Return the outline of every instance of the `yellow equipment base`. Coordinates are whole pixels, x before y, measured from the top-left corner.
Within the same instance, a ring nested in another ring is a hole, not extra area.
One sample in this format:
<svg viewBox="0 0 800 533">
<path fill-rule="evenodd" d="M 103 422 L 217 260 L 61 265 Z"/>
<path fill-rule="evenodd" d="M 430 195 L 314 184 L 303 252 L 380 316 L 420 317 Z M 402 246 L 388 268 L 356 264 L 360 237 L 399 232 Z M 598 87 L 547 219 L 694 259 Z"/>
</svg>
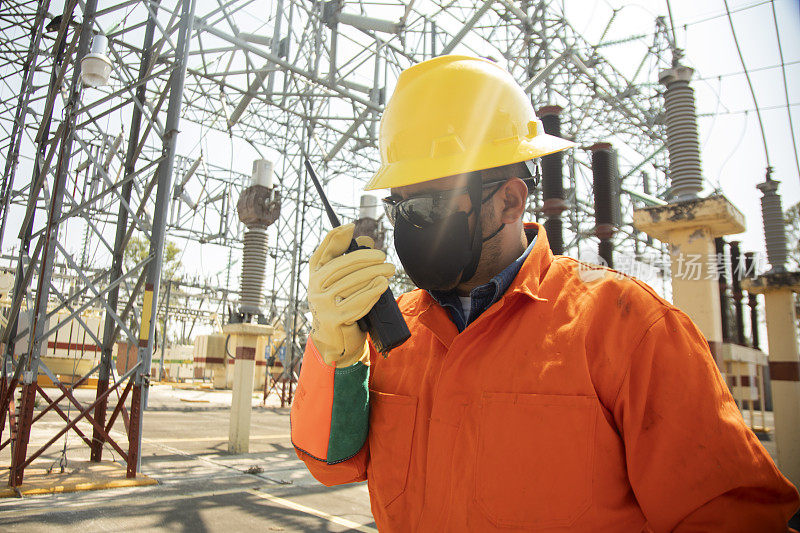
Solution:
<svg viewBox="0 0 800 533">
<path fill-rule="evenodd" d="M 89 462 L 70 462 L 62 474 L 57 465 L 49 475 L 43 467 L 30 466 L 26 468 L 23 484 L 15 489 L 8 486 L 8 469 L 0 474 L 0 497 L 14 497 L 20 495 L 31 495 L 96 490 L 124 487 L 142 486 L 158 484 L 157 480 L 139 473 L 136 478 L 126 478 L 126 467 L 110 461 L 104 461 L 99 463 Z"/>
</svg>

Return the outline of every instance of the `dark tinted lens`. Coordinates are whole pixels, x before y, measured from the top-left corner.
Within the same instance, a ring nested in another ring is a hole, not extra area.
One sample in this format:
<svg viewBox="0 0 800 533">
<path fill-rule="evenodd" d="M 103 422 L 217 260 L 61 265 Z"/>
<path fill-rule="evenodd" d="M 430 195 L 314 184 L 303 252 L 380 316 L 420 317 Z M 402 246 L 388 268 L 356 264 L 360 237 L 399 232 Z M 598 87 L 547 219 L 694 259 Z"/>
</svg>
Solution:
<svg viewBox="0 0 800 533">
<path fill-rule="evenodd" d="M 400 215 L 406 218 L 412 224 L 416 226 L 423 226 L 431 223 L 435 220 L 433 215 L 434 201 L 430 196 L 422 196 L 407 199 L 399 202 L 397 206 Z"/>
</svg>

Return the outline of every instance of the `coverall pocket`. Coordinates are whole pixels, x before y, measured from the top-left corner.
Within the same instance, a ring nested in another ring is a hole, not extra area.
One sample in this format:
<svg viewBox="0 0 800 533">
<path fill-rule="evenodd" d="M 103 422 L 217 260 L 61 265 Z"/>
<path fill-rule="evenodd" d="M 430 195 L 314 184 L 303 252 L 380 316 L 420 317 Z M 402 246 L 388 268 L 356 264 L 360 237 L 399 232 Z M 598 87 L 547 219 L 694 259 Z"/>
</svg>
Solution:
<svg viewBox="0 0 800 533">
<path fill-rule="evenodd" d="M 532 528 L 570 526 L 590 507 L 592 496 L 593 456 L 597 409 L 596 399 L 586 396 L 502 393 L 483 393 L 479 421 L 475 497 L 484 514 L 498 527 L 515 527 Z"/>
<path fill-rule="evenodd" d="M 416 414 L 417 398 L 392 394 L 370 390 L 370 426 L 368 439 L 370 456 L 367 475 L 370 489 L 384 507 L 388 506 L 404 492 L 407 482 Z"/>
</svg>

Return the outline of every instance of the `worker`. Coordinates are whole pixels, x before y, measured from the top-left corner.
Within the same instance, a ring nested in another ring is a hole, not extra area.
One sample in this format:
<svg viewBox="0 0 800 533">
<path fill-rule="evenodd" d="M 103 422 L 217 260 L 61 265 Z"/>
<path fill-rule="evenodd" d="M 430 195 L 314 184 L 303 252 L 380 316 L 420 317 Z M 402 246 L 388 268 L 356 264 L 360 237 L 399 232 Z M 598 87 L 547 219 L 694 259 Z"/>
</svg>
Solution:
<svg viewBox="0 0 800 533">
<path fill-rule="evenodd" d="M 439 56 L 402 72 L 379 125 L 381 166 L 365 189 L 391 189 L 385 205 L 400 263 L 417 288 L 397 299 L 412 336 L 383 358 L 356 323 L 382 295 L 395 269 L 380 250 L 362 249 L 345 254 L 353 234 L 353 224 L 330 231 L 309 260 L 308 299 L 313 319 L 291 414 L 291 437 L 297 452 L 315 478 L 327 486 L 367 480 L 374 522 L 384 532 L 590 531 L 595 532 L 685 531 L 782 532 L 800 503 L 796 489 L 782 476 L 754 434 L 747 428 L 711 356 L 707 342 L 689 318 L 640 281 L 597 266 L 597 275 L 586 276 L 587 265 L 566 256 L 553 256 L 541 225 L 522 222 L 534 174 L 530 160 L 571 147 L 572 142 L 545 134 L 528 97 L 505 69 L 487 60 L 461 56 Z"/>
</svg>

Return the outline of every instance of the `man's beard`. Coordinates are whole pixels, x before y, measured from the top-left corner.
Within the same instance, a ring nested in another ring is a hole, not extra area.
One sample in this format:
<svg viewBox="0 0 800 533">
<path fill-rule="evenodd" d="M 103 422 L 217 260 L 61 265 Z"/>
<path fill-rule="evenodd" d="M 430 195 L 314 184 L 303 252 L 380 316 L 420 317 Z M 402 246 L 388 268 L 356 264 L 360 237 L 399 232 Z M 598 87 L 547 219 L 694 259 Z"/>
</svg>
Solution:
<svg viewBox="0 0 800 533">
<path fill-rule="evenodd" d="M 475 274 L 472 279 L 482 279 L 488 276 L 486 282 L 503 269 L 493 272 L 498 268 L 498 264 L 502 255 L 502 248 L 500 240 L 500 232 L 493 237 L 483 242 L 481 256 Z M 482 238 L 486 238 L 496 232 L 500 222 L 494 207 L 490 211 L 485 205 L 481 213 Z M 453 288 L 457 288 L 461 283 L 460 279 Z"/>
</svg>

